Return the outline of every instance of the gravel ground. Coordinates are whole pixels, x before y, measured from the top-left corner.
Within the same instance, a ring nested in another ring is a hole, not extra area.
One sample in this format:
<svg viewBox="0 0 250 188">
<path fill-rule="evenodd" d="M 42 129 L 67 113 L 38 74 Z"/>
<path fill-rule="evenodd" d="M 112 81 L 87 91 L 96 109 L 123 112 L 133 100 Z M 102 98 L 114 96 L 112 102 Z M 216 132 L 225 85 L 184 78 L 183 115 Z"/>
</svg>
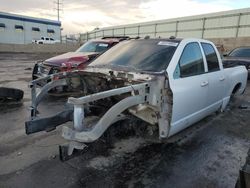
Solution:
<svg viewBox="0 0 250 188">
<path fill-rule="evenodd" d="M 59 187 L 63 188 L 74 187 L 171 187 L 179 188 L 186 187 L 212 187 L 227 188 L 234 187 L 240 167 L 244 164 L 246 155 L 250 145 L 250 109 L 239 109 L 240 104 L 250 105 L 250 85 L 249 82 L 244 97 L 238 98 L 236 103 L 230 105 L 224 113 L 210 116 L 172 138 L 168 143 L 149 144 L 139 137 L 130 137 L 122 139 L 116 143 L 113 148 L 98 150 L 91 149 L 85 154 L 72 159 L 66 162 L 60 162 L 58 155 L 58 145 L 65 143 L 60 134 L 60 128 L 50 133 L 43 132 L 27 136 L 24 129 L 24 123 L 29 117 L 30 93 L 28 83 L 31 78 L 32 68 L 36 60 L 48 58 L 51 54 L 38 55 L 34 54 L 0 54 L 0 86 L 15 87 L 24 90 L 24 97 L 23 102 L 5 105 L 0 103 L 0 188 L 11 187 L 16 188 L 31 187 L 42 188 Z M 61 108 L 66 100 L 65 98 L 56 99 L 49 96 L 41 105 L 39 110 L 54 113 Z"/>
</svg>

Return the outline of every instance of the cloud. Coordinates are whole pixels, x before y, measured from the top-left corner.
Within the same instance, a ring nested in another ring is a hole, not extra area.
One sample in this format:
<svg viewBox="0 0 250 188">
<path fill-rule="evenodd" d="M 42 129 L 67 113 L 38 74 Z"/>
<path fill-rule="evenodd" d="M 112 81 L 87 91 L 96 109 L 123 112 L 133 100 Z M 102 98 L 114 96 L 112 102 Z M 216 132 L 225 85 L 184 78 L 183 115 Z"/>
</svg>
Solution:
<svg viewBox="0 0 250 188">
<path fill-rule="evenodd" d="M 70 33 L 77 33 L 90 31 L 97 27 L 103 27 L 148 21 L 163 19 L 186 16 L 233 9 L 234 7 L 241 8 L 247 5 L 246 1 L 242 0 L 235 1 L 233 0 L 179 0 L 170 1 L 162 0 L 88 0 L 61 0 L 63 3 L 63 12 L 61 12 L 61 18 L 63 29 L 64 27 L 63 34 Z M 52 0 L 35 1 L 37 0 L 9 0 L 7 4 L 5 0 L 0 0 L 1 10 L 4 11 L 26 15 L 57 20 L 57 14 L 55 10 L 56 7 Z"/>
<path fill-rule="evenodd" d="M 137 1 L 133 0 L 118 0 L 114 1 L 110 0 L 94 0 L 85 0 L 83 1 L 73 2 L 71 1 L 65 2 L 65 8 L 67 4 L 67 8 L 65 10 L 64 20 L 65 30 L 70 24 L 71 26 L 70 20 L 75 19 L 79 25 L 82 24 L 88 31 L 92 30 L 97 27 L 105 27 L 114 25 L 118 25 L 148 21 L 171 18 L 213 12 L 232 9 L 227 3 L 229 1 L 217 1 L 201 2 L 197 0 L 180 0 L 176 1 L 156 0 Z M 78 27 L 75 25 L 76 31 Z M 81 2 L 85 2 L 82 5 Z"/>
<path fill-rule="evenodd" d="M 171 1 L 171 2 L 163 0 L 157 0 L 155 1 L 148 2 L 146 3 L 142 3 L 139 8 L 143 11 L 145 15 L 150 15 L 151 20 L 152 19 L 162 19 L 178 17 L 201 14 L 220 11 L 232 9 L 227 4 L 228 1 L 216 1 L 202 2 L 195 0 L 185 0 Z"/>
</svg>

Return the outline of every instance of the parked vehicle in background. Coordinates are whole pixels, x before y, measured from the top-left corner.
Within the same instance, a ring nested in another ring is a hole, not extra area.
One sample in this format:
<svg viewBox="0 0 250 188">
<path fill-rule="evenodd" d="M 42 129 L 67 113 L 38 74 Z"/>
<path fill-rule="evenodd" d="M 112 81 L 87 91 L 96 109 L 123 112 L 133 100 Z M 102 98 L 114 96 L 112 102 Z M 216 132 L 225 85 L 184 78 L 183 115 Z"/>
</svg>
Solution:
<svg viewBox="0 0 250 188">
<path fill-rule="evenodd" d="M 241 65 L 245 66 L 248 71 L 248 79 L 250 79 L 250 47 L 239 47 L 237 48 L 236 48 L 229 53 L 224 55 L 223 62 L 223 66 L 226 67 L 232 67 L 236 66 Z"/>
<path fill-rule="evenodd" d="M 83 69 L 94 59 L 101 54 L 121 41 L 128 39 L 128 37 L 104 37 L 101 39 L 91 40 L 82 45 L 81 47 L 74 52 L 70 52 L 57 56 L 51 58 L 46 60 L 37 62 L 34 67 L 32 76 L 33 80 L 39 78 L 45 77 L 51 74 L 58 73 L 58 72 L 71 71 L 77 69 Z"/>
<path fill-rule="evenodd" d="M 51 44 L 60 43 L 60 40 L 54 40 L 53 38 L 47 37 L 41 37 L 40 39 L 36 40 L 32 40 L 32 43 L 39 44 Z"/>
<path fill-rule="evenodd" d="M 93 142 L 100 138 L 109 127 L 118 121 L 125 120 L 130 120 L 130 123 L 125 123 L 124 126 L 134 126 L 136 131 L 140 133 L 144 130 L 145 135 L 152 137 L 155 135 L 156 140 L 168 138 L 186 128 L 205 117 L 216 111 L 223 111 L 228 103 L 232 95 L 242 94 L 245 90 L 247 78 L 247 69 L 243 66 L 223 69 L 221 56 L 212 42 L 200 39 L 178 39 L 172 38 L 168 39 L 142 39 L 125 41 L 112 48 L 96 59 L 87 67 L 83 70 L 70 72 L 58 73 L 53 75 L 49 78 L 35 80 L 31 82 L 32 94 L 31 116 L 30 120 L 26 122 L 26 133 L 29 134 L 44 130 L 49 131 L 66 122 L 74 120 L 73 127 L 63 127 L 63 137 L 70 142 L 67 152 L 60 152 L 63 154 L 71 155 L 74 149 L 82 149 L 86 147 L 85 144 Z M 78 98 L 71 97 L 68 99 L 69 107 L 53 116 L 42 118 L 41 113 L 37 114 L 37 107 L 43 98 L 49 90 L 59 86 L 66 86 L 76 84 L 81 85 L 82 91 L 82 97 Z M 40 82 L 47 82 L 48 79 L 52 80 L 43 87 L 38 89 Z M 112 126 L 117 131 L 121 131 L 120 127 Z M 137 117 L 141 122 L 135 121 Z"/>
<path fill-rule="evenodd" d="M 224 54 L 223 65 L 226 67 L 231 67 L 239 65 L 244 65 L 249 71 L 250 67 L 250 47 L 239 47 L 237 48 L 236 48 L 229 53 L 225 55 Z"/>
</svg>

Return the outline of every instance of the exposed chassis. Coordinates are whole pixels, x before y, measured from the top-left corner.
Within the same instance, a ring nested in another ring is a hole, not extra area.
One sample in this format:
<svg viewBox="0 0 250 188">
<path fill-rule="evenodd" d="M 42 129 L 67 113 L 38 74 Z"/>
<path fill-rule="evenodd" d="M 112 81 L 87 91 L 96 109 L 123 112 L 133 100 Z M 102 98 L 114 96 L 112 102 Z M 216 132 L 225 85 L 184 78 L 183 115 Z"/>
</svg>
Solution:
<svg viewBox="0 0 250 188">
<path fill-rule="evenodd" d="M 71 155 L 74 149 L 83 149 L 87 146 L 83 143 L 89 143 L 94 141 L 101 137 L 108 127 L 118 121 L 126 119 L 128 117 L 125 111 L 147 122 L 152 125 L 158 125 L 159 133 L 159 138 L 167 138 L 169 133 L 170 126 L 171 104 L 171 96 L 168 95 L 168 80 L 166 79 L 166 75 L 159 75 L 151 77 L 146 81 L 135 76 L 131 79 L 137 80 L 137 83 L 131 82 L 126 83 L 123 87 L 115 88 L 95 93 L 78 98 L 69 97 L 68 102 L 68 108 L 51 117 L 41 118 L 37 116 L 37 108 L 39 104 L 52 88 L 69 85 L 68 78 L 79 77 L 80 71 L 75 71 L 73 72 L 69 72 L 59 73 L 32 81 L 30 85 L 32 93 L 31 118 L 25 123 L 26 130 L 26 134 L 29 134 L 45 130 L 46 131 L 50 131 L 54 129 L 59 125 L 73 120 L 74 122 L 73 128 L 71 128 L 64 126 L 62 130 L 62 135 L 66 140 L 70 141 L 67 154 Z M 97 118 L 94 122 L 89 123 L 88 118 L 88 108 L 90 103 L 112 97 L 127 95 L 108 109 L 106 111 L 102 116 Z M 40 82 L 44 83 L 49 82 L 40 89 L 39 85 Z M 128 81 L 128 75 L 122 74 L 124 78 L 120 78 Z M 106 73 L 103 77 L 110 79 L 110 75 Z M 112 71 L 112 77 L 119 75 L 119 71 L 117 74 Z"/>
</svg>

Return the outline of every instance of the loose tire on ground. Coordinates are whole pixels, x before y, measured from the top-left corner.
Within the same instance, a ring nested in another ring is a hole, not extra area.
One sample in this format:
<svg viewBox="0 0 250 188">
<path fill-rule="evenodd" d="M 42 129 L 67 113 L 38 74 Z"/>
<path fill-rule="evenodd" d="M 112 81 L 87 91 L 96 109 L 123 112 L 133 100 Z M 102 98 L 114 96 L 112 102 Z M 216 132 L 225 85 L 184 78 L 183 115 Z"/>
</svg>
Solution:
<svg viewBox="0 0 250 188">
<path fill-rule="evenodd" d="M 24 94 L 24 92 L 23 91 L 19 89 L 9 88 L 4 87 L 0 87 L 0 99 L 10 99 L 18 101 L 22 99 Z"/>
</svg>

